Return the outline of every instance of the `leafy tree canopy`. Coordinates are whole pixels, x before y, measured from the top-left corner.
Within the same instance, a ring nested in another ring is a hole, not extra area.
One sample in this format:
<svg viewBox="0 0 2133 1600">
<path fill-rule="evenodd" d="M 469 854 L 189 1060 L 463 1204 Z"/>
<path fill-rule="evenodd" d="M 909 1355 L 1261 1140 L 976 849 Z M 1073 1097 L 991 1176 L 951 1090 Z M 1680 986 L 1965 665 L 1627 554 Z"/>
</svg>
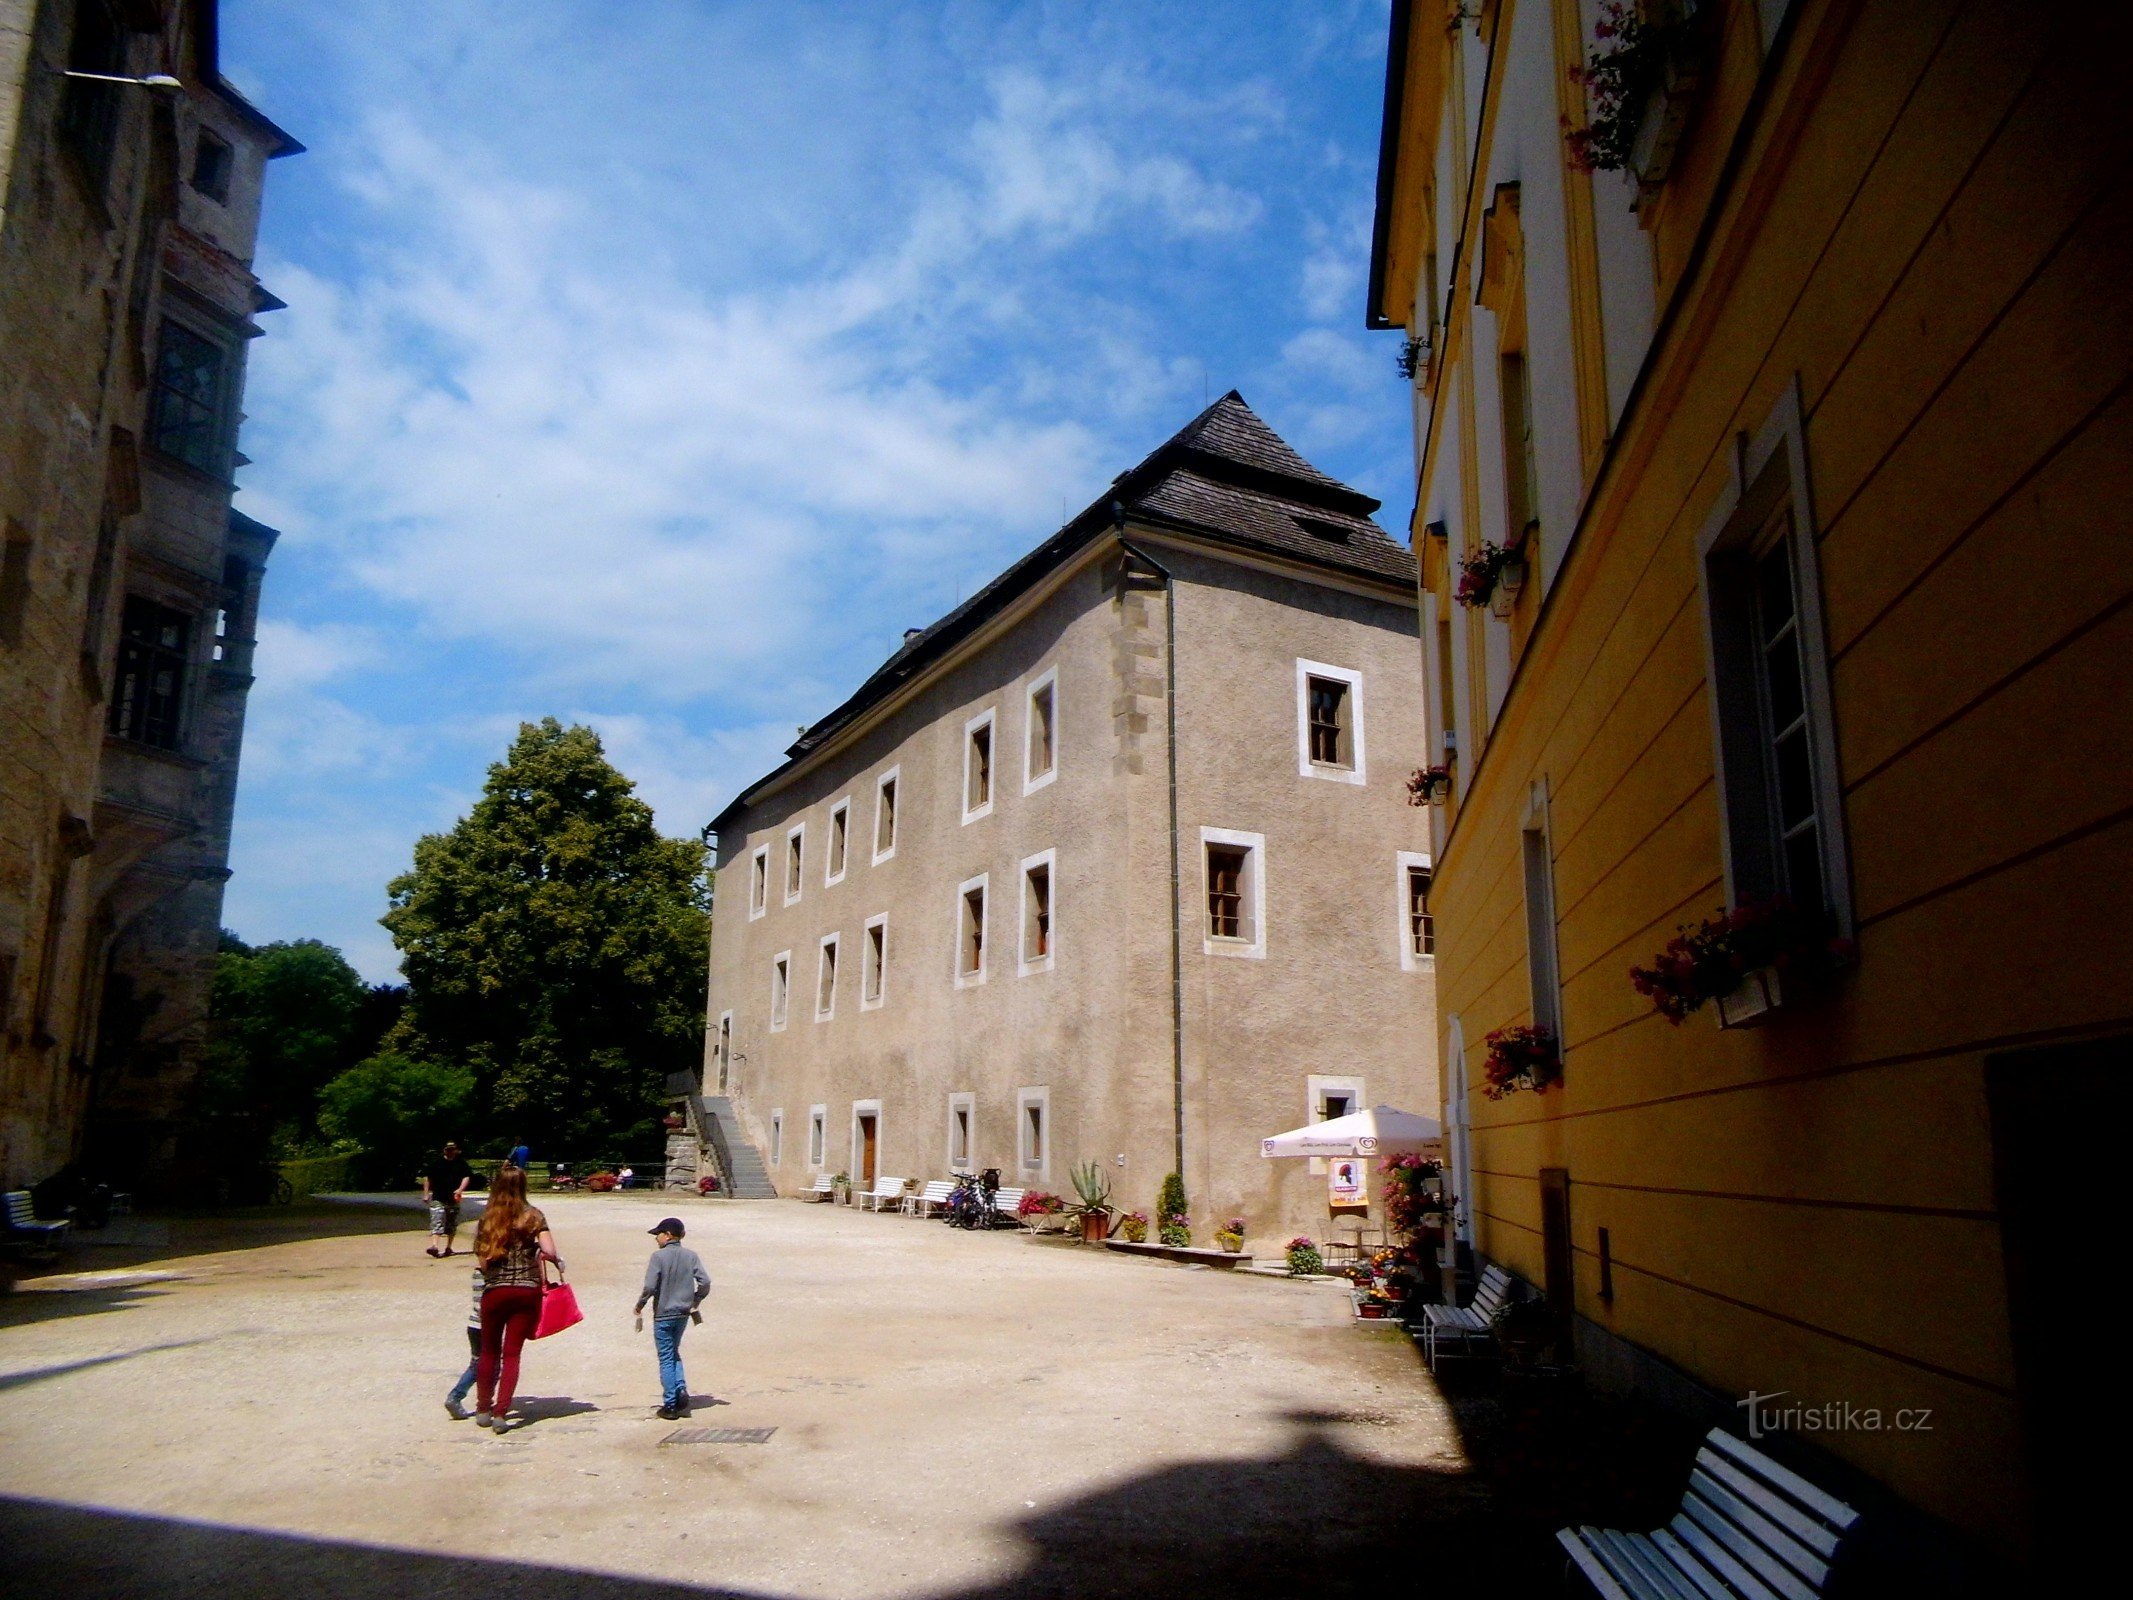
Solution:
<svg viewBox="0 0 2133 1600">
<path fill-rule="evenodd" d="M 367 989 L 338 949 L 314 939 L 250 947 L 226 932 L 216 962 L 212 993 L 212 1040 L 205 1087 L 211 1110 L 257 1113 L 267 1126 L 309 1131 L 318 1090 L 352 1063 L 354 1037 Z"/>
<path fill-rule="evenodd" d="M 608 761 L 595 732 L 553 720 L 524 724 L 505 759 L 491 768 L 481 799 L 454 829 L 419 840 L 412 870 L 392 881 L 386 925 L 401 953 L 409 1000 L 388 1044 L 407 1055 L 465 1066 L 503 1132 L 564 1150 L 653 1137 L 664 1075 L 694 1064 L 700 1054 L 711 892 L 703 844 L 659 836 L 651 809 Z"/>
<path fill-rule="evenodd" d="M 477 1091 L 473 1075 L 465 1069 L 388 1053 L 373 1056 L 337 1076 L 323 1088 L 319 1105 L 319 1121 L 327 1135 L 358 1145 L 367 1153 L 367 1170 L 373 1182 L 406 1183 L 426 1158 L 448 1139 L 460 1138 Z"/>
</svg>

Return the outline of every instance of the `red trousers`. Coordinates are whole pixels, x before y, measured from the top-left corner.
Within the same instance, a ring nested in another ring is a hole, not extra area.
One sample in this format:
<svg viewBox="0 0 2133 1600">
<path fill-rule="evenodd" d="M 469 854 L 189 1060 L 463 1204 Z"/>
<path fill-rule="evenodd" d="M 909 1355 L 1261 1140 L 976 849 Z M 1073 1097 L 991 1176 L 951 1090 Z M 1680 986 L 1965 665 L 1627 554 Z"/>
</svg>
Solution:
<svg viewBox="0 0 2133 1600">
<path fill-rule="evenodd" d="M 522 1346 L 537 1327 L 541 1303 L 541 1290 L 529 1287 L 498 1287 L 485 1290 L 482 1299 L 481 1349 L 477 1365 L 477 1411 L 501 1415 L 510 1408 L 517 1384 Z"/>
</svg>

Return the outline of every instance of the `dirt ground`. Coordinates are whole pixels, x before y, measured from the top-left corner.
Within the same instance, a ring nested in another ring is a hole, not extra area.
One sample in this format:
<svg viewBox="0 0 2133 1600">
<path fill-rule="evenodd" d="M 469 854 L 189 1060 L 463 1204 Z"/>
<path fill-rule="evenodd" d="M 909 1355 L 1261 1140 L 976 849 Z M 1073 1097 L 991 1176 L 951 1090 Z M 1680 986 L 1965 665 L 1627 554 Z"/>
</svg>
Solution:
<svg viewBox="0 0 2133 1600">
<path fill-rule="evenodd" d="M 1353 1323 L 1337 1288 L 1129 1260 L 1109 1252 L 794 1202 L 678 1202 L 655 1194 L 557 1198 L 547 1205 L 588 1321 L 528 1350 L 520 1395 L 532 1423 L 503 1439 L 446 1417 L 441 1397 L 463 1364 L 469 1265 L 426 1258 L 418 1210 L 314 1203 L 280 1211 L 136 1224 L 136 1246 L 87 1246 L 0 1298 L 0 1595 L 67 1596 L 462 1593 L 865 1597 L 1349 1595 L 1473 1576 L 1506 1593 L 1485 1475 L 1472 1470 L 1460 1423 L 1397 1330 Z M 768 1444 L 665 1444 L 651 1341 L 629 1322 L 654 1219 L 679 1209 L 715 1282 L 704 1322 L 683 1344 L 700 1426 L 776 1429 Z"/>
</svg>

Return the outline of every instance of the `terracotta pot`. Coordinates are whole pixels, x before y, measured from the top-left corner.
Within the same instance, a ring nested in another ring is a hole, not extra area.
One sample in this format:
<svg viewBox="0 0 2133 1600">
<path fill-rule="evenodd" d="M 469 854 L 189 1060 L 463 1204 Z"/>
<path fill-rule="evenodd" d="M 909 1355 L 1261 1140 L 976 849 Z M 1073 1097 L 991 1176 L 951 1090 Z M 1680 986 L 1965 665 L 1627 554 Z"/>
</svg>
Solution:
<svg viewBox="0 0 2133 1600">
<path fill-rule="evenodd" d="M 1085 1212 L 1081 1218 L 1081 1230 L 1084 1243 L 1102 1243 L 1108 1234 L 1109 1217 L 1101 1212 Z"/>
</svg>

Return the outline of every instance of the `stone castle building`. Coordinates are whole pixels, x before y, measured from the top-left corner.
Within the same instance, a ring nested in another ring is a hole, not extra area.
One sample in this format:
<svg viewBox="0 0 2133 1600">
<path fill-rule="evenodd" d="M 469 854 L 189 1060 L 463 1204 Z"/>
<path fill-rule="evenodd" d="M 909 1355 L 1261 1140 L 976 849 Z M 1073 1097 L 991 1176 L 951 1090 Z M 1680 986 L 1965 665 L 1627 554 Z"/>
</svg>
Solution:
<svg viewBox="0 0 2133 1600">
<path fill-rule="evenodd" d="M 302 148 L 220 78 L 213 0 L 0 0 L 0 718 L 0 1182 L 10 1189 L 42 1179 L 80 1155 L 92 1121 L 102 1154 L 137 1177 L 179 1162 L 214 964 L 258 593 L 275 532 L 231 510 L 245 355 L 259 313 L 280 305 L 251 272 L 266 162 Z"/>
<path fill-rule="evenodd" d="M 1071 1195 L 1071 1166 L 1100 1162 L 1121 1208 L 1152 1209 L 1164 1174 L 1183 1173 L 1202 1243 L 1218 1220 L 1242 1213 L 1259 1243 L 1328 1224 L 1325 1173 L 1259 1156 L 1262 1136 L 1372 1103 L 1436 1104 L 1426 818 L 1407 803 L 1406 778 L 1422 759 L 1413 558 L 1369 519 L 1378 502 L 1323 475 L 1290 450 L 1233 392 L 1214 404 L 1037 549 L 899 651 L 717 819 L 721 900 L 710 957 L 706 1093 L 731 1096 L 741 1128 L 784 1193 L 824 1172 L 929 1179 L 996 1166 L 1004 1182 Z"/>
</svg>

